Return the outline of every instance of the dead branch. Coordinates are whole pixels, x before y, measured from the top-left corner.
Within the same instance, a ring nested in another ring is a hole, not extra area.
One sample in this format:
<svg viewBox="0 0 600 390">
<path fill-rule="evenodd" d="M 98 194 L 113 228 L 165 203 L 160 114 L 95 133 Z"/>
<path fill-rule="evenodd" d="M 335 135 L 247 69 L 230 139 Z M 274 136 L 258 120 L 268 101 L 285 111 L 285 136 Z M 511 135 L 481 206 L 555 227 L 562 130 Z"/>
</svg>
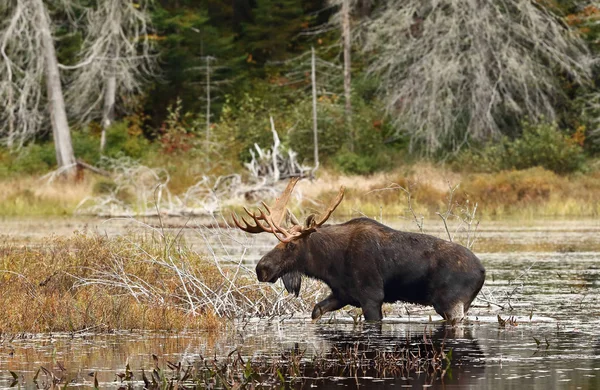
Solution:
<svg viewBox="0 0 600 390">
<path fill-rule="evenodd" d="M 394 115 L 399 132 L 408 132 L 411 137 L 411 146 L 421 146 L 427 153 L 433 153 L 443 147 L 457 150 L 470 140 L 488 141 L 502 134 L 508 126 L 506 118 L 529 118 L 534 121 L 555 119 L 555 103 L 562 97 L 563 91 L 555 71 L 565 72 L 574 83 L 586 84 L 590 81 L 592 59 L 585 42 L 545 5 L 531 0 L 503 0 L 488 2 L 453 0 L 432 1 L 414 0 L 402 1 L 387 0 L 379 2 L 378 9 L 364 26 L 363 33 L 365 39 L 364 50 L 371 59 L 370 72 L 381 77 L 381 96 L 385 99 L 388 111 Z"/>
</svg>

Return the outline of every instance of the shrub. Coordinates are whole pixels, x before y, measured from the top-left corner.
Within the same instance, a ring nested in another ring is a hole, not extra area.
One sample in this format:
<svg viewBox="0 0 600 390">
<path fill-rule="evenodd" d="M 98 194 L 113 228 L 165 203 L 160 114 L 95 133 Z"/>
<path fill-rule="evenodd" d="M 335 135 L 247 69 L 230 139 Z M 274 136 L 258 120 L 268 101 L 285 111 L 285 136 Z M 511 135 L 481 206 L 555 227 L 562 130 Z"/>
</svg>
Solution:
<svg viewBox="0 0 600 390">
<path fill-rule="evenodd" d="M 107 129 L 106 134 L 106 143 L 104 153 L 100 152 L 100 138 L 98 126 L 93 124 L 86 128 L 72 133 L 74 154 L 78 158 L 92 164 L 98 164 L 102 155 L 113 157 L 126 156 L 138 159 L 147 154 L 150 147 L 150 143 L 142 134 L 132 134 L 129 130 L 129 123 L 125 121 L 116 122 Z"/>
<path fill-rule="evenodd" d="M 512 159 L 515 169 L 524 169 L 536 166 L 540 166 L 558 173 L 565 173 L 577 171 L 583 168 L 585 160 L 585 156 L 582 147 L 567 136 L 562 134 L 555 123 L 549 124 L 548 123 L 536 125 L 525 123 L 523 129 L 523 135 L 508 145 L 508 158 Z"/>
<path fill-rule="evenodd" d="M 326 162 L 330 156 L 334 156 L 337 153 L 347 140 L 347 131 L 344 122 L 344 117 L 343 108 L 336 104 L 335 101 L 329 98 L 321 98 L 318 107 L 318 119 L 317 123 L 318 133 L 319 155 L 321 162 Z M 288 134 L 290 147 L 299 154 L 299 161 L 307 160 L 313 163 L 314 157 L 314 136 L 312 115 L 312 101 L 305 99 L 298 104 L 291 113 L 294 123 L 293 129 Z"/>
<path fill-rule="evenodd" d="M 247 161 L 251 159 L 250 150 L 255 143 L 264 148 L 273 145 L 273 140 L 269 118 L 275 111 L 279 115 L 273 115 L 276 129 L 280 137 L 284 134 L 282 130 L 286 130 L 291 126 L 285 119 L 285 107 L 280 106 L 271 108 L 267 103 L 265 99 L 245 93 L 242 98 L 234 102 L 231 98 L 227 98 L 221 118 L 221 128 L 228 129 L 233 133 L 230 136 L 234 142 L 233 146 L 237 149 L 239 154 L 238 158 L 242 161 Z"/>
<path fill-rule="evenodd" d="M 12 173 L 17 173 L 36 174 L 47 171 L 56 165 L 56 157 L 54 147 L 52 143 L 45 143 L 43 144 L 30 144 L 23 148 L 15 154 L 12 160 L 9 164 L 9 171 Z"/>
<path fill-rule="evenodd" d="M 386 170 L 392 167 L 396 156 L 399 157 L 399 152 L 403 152 L 406 148 L 407 144 L 402 136 L 395 136 L 393 128 L 383 113 L 367 104 L 363 100 L 357 99 L 353 108 L 353 115 L 352 124 L 354 131 L 354 152 L 352 153 L 344 149 L 335 156 L 335 163 L 338 169 L 345 173 L 360 174 L 369 174 L 378 171 Z M 396 141 L 388 146 L 385 141 L 392 138 Z"/>
<path fill-rule="evenodd" d="M 141 136 L 129 136 L 126 140 L 121 146 L 121 150 L 125 155 L 136 159 L 141 158 L 147 154 L 150 147 L 150 143 L 145 137 Z M 119 154 L 115 154 L 116 157 Z"/>
<path fill-rule="evenodd" d="M 549 200 L 551 193 L 561 189 L 561 182 L 556 174 L 540 167 L 525 170 L 515 171 L 505 171 L 495 175 L 481 174 L 475 175 L 461 184 L 462 190 L 471 196 L 473 200 L 489 206 L 494 206 L 501 205 L 512 206 L 525 203 L 539 203 Z"/>
<path fill-rule="evenodd" d="M 160 133 L 161 134 L 160 141 L 163 153 L 174 154 L 188 152 L 196 143 L 197 134 L 196 129 L 197 122 L 192 118 L 192 114 L 188 112 L 182 113 L 183 108 L 181 99 L 178 98 L 175 105 L 171 105 L 167 108 L 168 116 L 161 126 Z"/>
<path fill-rule="evenodd" d="M 454 165 L 458 167 L 468 167 L 475 171 L 490 172 L 509 169 L 526 169 L 534 167 L 541 167 L 562 174 L 585 170 L 585 153 L 577 140 L 567 136 L 560 131 L 555 123 L 530 124 L 526 122 L 523 126 L 522 137 L 511 140 L 506 137 L 496 144 L 489 144 L 479 153 L 472 151 L 463 152 L 455 161 Z"/>
<path fill-rule="evenodd" d="M 354 153 L 348 151 L 344 151 L 339 153 L 335 156 L 335 164 L 337 169 L 345 173 L 356 174 L 368 174 L 373 172 L 374 168 L 372 164 L 370 164 L 370 159 L 365 156 L 360 156 Z"/>
<path fill-rule="evenodd" d="M 227 96 L 219 122 L 215 124 L 215 139 L 230 146 L 226 152 L 230 155 L 234 150 L 240 162 L 250 160 L 250 151 L 256 143 L 263 148 L 269 148 L 273 142 L 269 117 L 272 116 L 282 144 L 298 153 L 298 160 L 302 163 L 313 164 L 314 152 L 312 101 L 311 97 L 300 90 L 289 89 L 292 93 L 284 96 L 280 93 L 273 93 L 273 86 L 259 83 L 250 90 L 244 93 L 237 100 Z M 394 130 L 378 105 L 372 102 L 375 85 L 364 80 L 353 96 L 353 110 L 352 127 L 354 131 L 354 155 L 343 150 L 349 143 L 349 131 L 342 102 L 336 95 L 323 95 L 318 98 L 318 119 L 319 155 L 321 164 L 332 163 L 342 167 L 346 172 L 359 173 L 369 173 L 389 167 L 391 160 L 388 150 L 405 149 L 406 143 L 397 142 L 390 148 L 384 148 L 384 142 L 390 138 Z M 384 150 L 382 156 L 375 156 Z M 395 141 L 403 137 L 394 137 Z M 336 157 L 337 152 L 342 154 Z"/>
<path fill-rule="evenodd" d="M 149 142 L 142 134 L 133 132 L 130 131 L 129 122 L 125 121 L 115 123 L 107 129 L 106 138 L 106 147 L 105 154 L 110 157 L 117 157 L 123 155 L 138 159 L 146 155 L 151 147 Z"/>
<path fill-rule="evenodd" d="M 92 164 L 96 164 L 100 158 L 100 137 L 92 132 L 90 128 L 86 128 L 79 131 L 72 132 L 73 147 L 74 153 L 77 158 Z"/>
<path fill-rule="evenodd" d="M 392 160 L 389 154 L 384 151 L 372 154 L 358 154 L 344 150 L 336 155 L 334 161 L 337 169 L 348 174 L 357 174 L 362 175 L 371 174 L 377 171 L 388 169 L 392 164 Z"/>
</svg>

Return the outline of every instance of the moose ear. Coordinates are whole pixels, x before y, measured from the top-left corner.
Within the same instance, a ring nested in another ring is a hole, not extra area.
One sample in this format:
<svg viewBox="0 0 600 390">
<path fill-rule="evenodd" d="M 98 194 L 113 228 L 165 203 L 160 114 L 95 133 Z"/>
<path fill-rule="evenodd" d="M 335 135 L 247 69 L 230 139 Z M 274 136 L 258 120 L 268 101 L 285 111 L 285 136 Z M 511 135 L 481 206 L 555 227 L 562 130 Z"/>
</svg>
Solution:
<svg viewBox="0 0 600 390">
<path fill-rule="evenodd" d="M 305 230 L 311 229 L 315 227 L 316 223 L 314 214 L 312 214 L 308 216 L 305 223 Z"/>
<path fill-rule="evenodd" d="M 292 226 L 300 225 L 300 223 L 294 214 L 288 209 L 286 209 L 286 219 L 288 223 Z"/>
</svg>

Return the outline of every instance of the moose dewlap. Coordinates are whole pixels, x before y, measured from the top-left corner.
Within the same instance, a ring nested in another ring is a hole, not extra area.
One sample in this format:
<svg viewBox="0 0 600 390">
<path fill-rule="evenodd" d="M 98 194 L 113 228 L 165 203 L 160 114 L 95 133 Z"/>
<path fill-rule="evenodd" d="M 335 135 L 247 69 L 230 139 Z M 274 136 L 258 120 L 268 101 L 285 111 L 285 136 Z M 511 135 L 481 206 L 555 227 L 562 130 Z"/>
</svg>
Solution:
<svg viewBox="0 0 600 390">
<path fill-rule="evenodd" d="M 331 288 L 331 295 L 315 305 L 312 314 L 314 320 L 326 313 L 350 305 L 361 307 L 366 321 L 380 321 L 382 317 L 382 303 L 401 301 L 433 306 L 437 313 L 449 321 L 461 321 L 485 281 L 485 270 L 480 261 L 471 251 L 460 245 L 430 235 L 397 231 L 368 218 L 356 218 L 339 225 L 323 225 L 342 200 L 344 191 L 343 186 L 336 198 L 321 218 L 309 217 L 303 227 L 290 215 L 293 225 L 287 229 L 280 226 L 288 210 L 285 206 L 298 179 L 294 178 L 272 208 L 264 204 L 266 212 L 261 211 L 257 214 L 246 211 L 257 224 L 253 225 L 243 219 L 244 226 L 234 216 L 234 223 L 243 230 L 251 233 L 268 232 L 274 234 L 281 242 L 261 259 L 256 268 L 258 280 L 264 282 L 275 282 L 281 277 L 287 290 L 298 295 L 301 285 L 301 274 L 324 281 Z"/>
</svg>

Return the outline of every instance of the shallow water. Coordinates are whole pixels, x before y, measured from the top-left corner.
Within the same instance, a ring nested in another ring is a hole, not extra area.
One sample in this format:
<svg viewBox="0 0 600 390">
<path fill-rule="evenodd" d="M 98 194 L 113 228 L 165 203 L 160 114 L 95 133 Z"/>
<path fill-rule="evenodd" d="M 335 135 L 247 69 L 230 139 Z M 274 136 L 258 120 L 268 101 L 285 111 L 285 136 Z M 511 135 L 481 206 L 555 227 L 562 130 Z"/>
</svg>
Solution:
<svg viewBox="0 0 600 390">
<path fill-rule="evenodd" d="M 289 387 L 304 388 L 365 387 L 371 389 L 387 387 L 421 387 L 425 385 L 448 388 L 581 389 L 600 388 L 600 329 L 597 325 L 600 308 L 598 297 L 600 285 L 600 223 L 592 220 L 576 221 L 550 221 L 520 223 L 515 221 L 493 221 L 483 223 L 475 250 L 487 268 L 486 285 L 469 314 L 470 322 L 453 328 L 442 325 L 433 311 L 398 304 L 380 328 L 353 324 L 350 317 L 339 314 L 312 324 L 303 312 L 291 318 L 254 321 L 233 324 L 219 334 L 122 332 L 111 334 L 81 334 L 0 336 L 0 388 L 8 388 L 13 380 L 9 371 L 16 372 L 23 387 L 36 388 L 32 380 L 40 365 L 73 382 L 73 386 L 91 387 L 94 379 L 88 373 L 96 372 L 100 388 L 119 388 L 115 374 L 124 372 L 127 361 L 134 373 L 133 387 L 142 388 L 141 369 L 151 371 L 154 366 L 152 354 L 157 356 L 162 368 L 166 361 L 196 363 L 205 358 L 223 359 L 236 349 L 243 358 L 275 362 L 295 351 L 303 351 L 300 373 L 285 376 Z M 367 358 L 408 346 L 418 351 L 428 342 L 442 347 L 447 354 L 452 349 L 450 368 L 443 375 L 420 369 L 404 372 L 379 372 L 367 366 L 353 373 L 346 370 L 317 370 L 314 365 L 316 356 L 328 361 L 339 359 L 340 351 L 359 351 Z M 196 228 L 197 222 L 190 221 L 182 233 L 197 250 L 206 246 L 205 238 L 215 247 L 228 251 L 230 259 L 238 259 L 245 246 L 247 253 L 244 260 L 251 264 L 275 242 L 272 237 L 249 238 L 226 230 L 204 230 Z M 130 221 L 64 220 L 49 223 L 57 234 L 67 234 L 86 225 L 88 230 L 119 234 L 136 225 Z M 10 234 L 4 241 L 40 243 L 40 221 L 0 223 L 0 234 Z M 504 319 L 515 315 L 516 323 L 500 326 L 496 318 L 498 314 Z M 409 221 L 400 221 L 392 226 L 415 230 Z M 432 221 L 430 232 L 443 237 L 436 221 Z M 39 374 L 37 384 L 43 387 L 44 374 Z"/>
<path fill-rule="evenodd" d="M 477 230 L 477 238 L 474 249 L 475 253 L 490 252 L 545 251 L 549 252 L 600 251 L 600 219 L 542 219 L 522 221 L 512 219 L 508 220 L 483 220 Z M 52 235 L 61 236 L 71 235 L 74 231 L 99 233 L 111 236 L 128 232 L 135 232 L 145 234 L 154 229 L 183 235 L 189 244 L 204 248 L 204 241 L 199 227 L 229 224 L 229 218 L 225 219 L 194 218 L 190 220 L 167 218 L 160 221 L 155 218 L 135 220 L 128 218 L 101 219 L 84 217 L 78 218 L 68 218 L 42 218 L 0 219 L 0 240 L 18 243 L 41 243 L 45 237 Z M 404 218 L 390 218 L 383 221 L 387 225 L 401 230 L 417 231 L 414 221 Z M 447 238 L 440 220 L 425 220 L 424 225 L 425 233 Z M 258 247 L 277 241 L 268 235 L 259 235 L 251 238 L 258 241 Z M 450 224 L 449 229 L 458 241 L 465 237 L 464 232 L 455 233 L 458 226 Z M 240 238 L 239 233 L 235 231 L 224 231 Z M 232 248 L 237 244 L 229 241 Z M 220 229 L 209 229 L 212 233 Z"/>
</svg>

